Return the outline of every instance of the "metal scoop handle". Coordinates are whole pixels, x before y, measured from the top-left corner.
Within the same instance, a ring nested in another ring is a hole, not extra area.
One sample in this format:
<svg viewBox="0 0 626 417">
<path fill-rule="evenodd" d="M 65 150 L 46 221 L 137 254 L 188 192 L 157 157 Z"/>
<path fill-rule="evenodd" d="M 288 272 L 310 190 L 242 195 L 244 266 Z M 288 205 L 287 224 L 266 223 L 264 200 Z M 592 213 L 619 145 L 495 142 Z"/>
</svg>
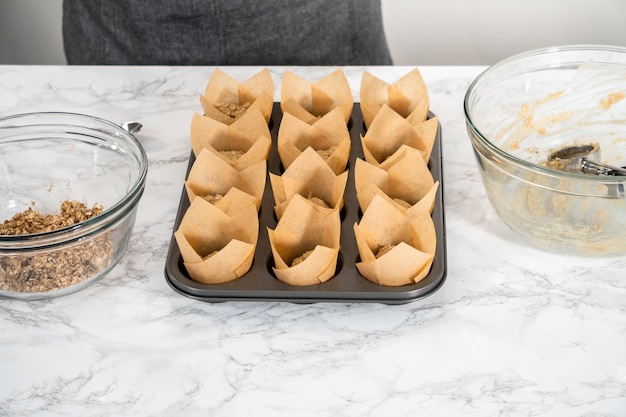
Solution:
<svg viewBox="0 0 626 417">
<path fill-rule="evenodd" d="M 591 161 L 583 157 L 581 163 L 582 172 L 588 174 L 594 175 L 615 176 L 626 176 L 626 169 L 620 167 L 616 167 L 609 165 Z"/>
<path fill-rule="evenodd" d="M 612 166 L 600 162 L 600 150 L 598 145 L 594 143 L 595 144 L 579 145 L 565 147 L 551 153 L 548 157 L 548 163 L 552 168 L 564 171 L 576 173 L 583 173 L 591 175 L 616 176 L 626 176 L 626 168 Z"/>
</svg>

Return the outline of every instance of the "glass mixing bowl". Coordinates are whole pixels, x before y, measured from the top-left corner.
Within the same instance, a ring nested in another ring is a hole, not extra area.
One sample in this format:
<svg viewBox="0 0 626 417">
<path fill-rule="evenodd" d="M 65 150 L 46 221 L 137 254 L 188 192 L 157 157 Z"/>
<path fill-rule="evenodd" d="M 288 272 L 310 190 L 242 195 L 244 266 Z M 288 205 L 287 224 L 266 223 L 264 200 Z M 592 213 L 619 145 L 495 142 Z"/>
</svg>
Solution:
<svg viewBox="0 0 626 417">
<path fill-rule="evenodd" d="M 536 246 L 551 251 L 584 256 L 616 256 L 626 253 L 626 176 L 618 171 L 626 162 L 626 48 L 594 45 L 574 45 L 535 50 L 508 58 L 490 67 L 477 77 L 468 88 L 464 102 L 466 124 L 486 192 L 495 211 L 512 230 Z M 569 154 L 579 164 L 565 163 L 557 157 L 550 158 L 551 154 L 561 156 L 569 146 L 579 150 L 600 148 L 593 155 Z M 617 168 L 613 171 L 571 169 L 588 159 Z"/>
<path fill-rule="evenodd" d="M 6 232 L 0 236 L 0 297 L 20 298 L 29 300 L 50 298 L 75 292 L 93 283 L 104 276 L 118 263 L 126 249 L 135 221 L 137 206 L 144 189 L 148 164 L 144 149 L 132 134 L 113 123 L 86 115 L 63 113 L 32 113 L 0 118 L 0 222 L 19 224 L 16 217 L 28 222 L 30 208 L 40 214 L 39 219 L 52 214 L 59 214 L 63 202 L 83 203 L 88 209 L 100 204 L 102 210 L 101 214 L 49 231 L 37 230 L 13 235 Z"/>
</svg>

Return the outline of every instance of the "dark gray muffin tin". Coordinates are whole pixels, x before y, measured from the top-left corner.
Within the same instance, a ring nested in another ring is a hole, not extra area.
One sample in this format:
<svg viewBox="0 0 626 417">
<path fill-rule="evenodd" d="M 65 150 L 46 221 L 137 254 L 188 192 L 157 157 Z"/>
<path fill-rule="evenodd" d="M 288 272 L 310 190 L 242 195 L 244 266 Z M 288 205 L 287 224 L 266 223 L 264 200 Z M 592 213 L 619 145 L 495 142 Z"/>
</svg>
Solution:
<svg viewBox="0 0 626 417">
<path fill-rule="evenodd" d="M 359 257 L 353 230 L 354 223 L 360 221 L 361 214 L 356 197 L 354 179 L 355 158 L 363 158 L 360 136 L 365 130 L 359 104 L 355 102 L 349 126 L 352 144 L 348 165 L 349 175 L 344 197 L 345 203 L 342 213 L 341 246 L 336 275 L 325 283 L 311 286 L 293 286 L 279 281 L 272 272 L 273 259 L 266 228 L 275 229 L 277 222 L 274 212 L 274 202 L 270 182 L 268 177 L 259 213 L 260 232 L 253 263 L 249 272 L 237 280 L 222 284 L 204 284 L 194 281 L 188 276 L 173 233 L 171 239 L 165 267 L 165 277 L 168 284 L 176 291 L 188 297 L 209 302 L 240 301 L 285 301 L 299 303 L 328 302 L 376 302 L 388 304 L 400 304 L 423 298 L 438 290 L 445 281 L 447 269 L 446 250 L 446 236 L 443 201 L 443 183 L 441 141 L 441 125 L 438 126 L 436 137 L 428 165 L 435 181 L 440 181 L 432 216 L 435 226 L 437 242 L 435 256 L 429 275 L 418 283 L 397 287 L 380 286 L 362 277 L 355 265 Z M 272 147 L 268 160 L 268 171 L 280 175 L 284 171 L 277 151 L 277 136 L 282 114 L 279 103 L 274 103 L 270 124 L 272 139 Z M 184 186 L 173 231 L 177 230 L 183 216 L 190 204 Z M 192 152 L 187 173 L 193 164 L 194 156 Z M 429 117 L 435 116 L 430 112 Z"/>
</svg>

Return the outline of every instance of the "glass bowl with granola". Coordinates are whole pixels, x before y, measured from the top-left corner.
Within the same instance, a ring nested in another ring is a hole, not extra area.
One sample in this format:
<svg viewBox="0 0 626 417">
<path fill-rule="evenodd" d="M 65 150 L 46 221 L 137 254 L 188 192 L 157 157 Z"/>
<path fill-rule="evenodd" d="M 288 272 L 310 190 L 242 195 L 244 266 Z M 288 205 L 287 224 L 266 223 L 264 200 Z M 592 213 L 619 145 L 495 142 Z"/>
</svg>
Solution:
<svg viewBox="0 0 626 417">
<path fill-rule="evenodd" d="M 126 250 L 134 225 L 138 203 L 144 190 L 148 163 L 143 147 L 132 134 L 113 123 L 92 116 L 69 113 L 31 113 L 0 118 L 0 297 L 30 300 L 45 299 L 73 293 L 90 285 L 107 274 L 119 261 Z"/>
</svg>

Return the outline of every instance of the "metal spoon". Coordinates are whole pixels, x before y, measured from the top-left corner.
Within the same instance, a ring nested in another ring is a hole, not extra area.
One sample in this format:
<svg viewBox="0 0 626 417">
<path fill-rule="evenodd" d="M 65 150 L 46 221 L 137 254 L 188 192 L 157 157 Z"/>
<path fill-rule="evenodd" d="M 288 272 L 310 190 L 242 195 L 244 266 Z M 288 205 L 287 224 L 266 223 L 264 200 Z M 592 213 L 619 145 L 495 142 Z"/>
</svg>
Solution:
<svg viewBox="0 0 626 417">
<path fill-rule="evenodd" d="M 143 126 L 141 123 L 134 121 L 127 121 L 123 123 L 122 123 L 121 127 L 128 131 L 129 133 L 134 134 L 139 132 Z"/>
</svg>

